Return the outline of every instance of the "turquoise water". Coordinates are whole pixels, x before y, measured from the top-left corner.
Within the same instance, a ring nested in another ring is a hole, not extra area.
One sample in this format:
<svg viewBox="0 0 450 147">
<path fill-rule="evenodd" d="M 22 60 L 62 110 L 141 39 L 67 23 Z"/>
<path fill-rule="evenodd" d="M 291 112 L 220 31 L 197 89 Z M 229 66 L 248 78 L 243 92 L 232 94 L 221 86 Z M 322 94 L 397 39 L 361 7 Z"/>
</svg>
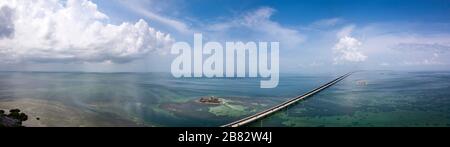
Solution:
<svg viewBox="0 0 450 147">
<path fill-rule="evenodd" d="M 261 121 L 253 124 L 253 126 L 332 126 L 336 127 L 347 126 L 385 126 L 389 127 L 402 126 L 450 126 L 450 72 L 404 72 L 382 71 L 370 71 L 356 73 L 330 88 L 286 110 Z M 363 80 L 368 84 L 357 84 Z"/>
<path fill-rule="evenodd" d="M 331 80 L 340 75 L 305 75 L 281 74 L 279 87 L 272 89 L 259 89 L 259 79 L 173 79 L 169 73 L 62 73 L 40 72 L 0 72 L 0 109 L 20 108 L 34 118 L 39 116 L 40 120 L 31 119 L 25 124 L 31 126 L 219 126 L 257 112 L 305 92 Z M 448 126 L 450 122 L 450 72 L 405 72 L 383 71 L 368 71 L 354 74 L 336 85 L 287 109 L 250 126 Z M 203 96 L 217 96 L 225 99 L 225 104 L 221 105 L 200 104 L 196 100 Z M 359 83 L 364 80 L 364 84 Z"/>
</svg>

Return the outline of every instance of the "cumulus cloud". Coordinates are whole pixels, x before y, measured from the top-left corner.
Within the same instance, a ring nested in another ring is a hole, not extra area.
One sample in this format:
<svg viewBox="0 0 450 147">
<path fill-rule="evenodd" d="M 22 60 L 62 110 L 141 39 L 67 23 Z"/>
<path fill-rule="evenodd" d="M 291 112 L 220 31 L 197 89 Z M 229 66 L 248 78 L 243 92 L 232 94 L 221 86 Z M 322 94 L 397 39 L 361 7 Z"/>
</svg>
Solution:
<svg viewBox="0 0 450 147">
<path fill-rule="evenodd" d="M 362 44 L 360 41 L 355 38 L 350 36 L 354 26 L 347 26 L 337 33 L 337 35 L 339 39 L 338 43 L 334 45 L 333 50 L 335 54 L 334 63 L 337 64 L 343 62 L 361 62 L 366 60 L 367 56 L 362 53 L 359 49 Z"/>
<path fill-rule="evenodd" d="M 36 62 L 108 62 L 121 63 L 131 61 L 143 57 L 151 52 L 162 52 L 169 47 L 173 41 L 170 35 L 162 33 L 149 26 L 144 20 L 140 20 L 134 24 L 125 22 L 118 25 L 106 23 L 109 17 L 97 9 L 97 5 L 88 0 L 69 0 L 65 1 L 49 0 L 32 1 L 26 0 L 2 0 L 0 3 L 0 20 L 10 20 L 8 21 L 0 21 L 0 30 L 1 36 L 9 36 L 0 38 L 0 62 L 25 62 L 29 61 Z"/>
</svg>

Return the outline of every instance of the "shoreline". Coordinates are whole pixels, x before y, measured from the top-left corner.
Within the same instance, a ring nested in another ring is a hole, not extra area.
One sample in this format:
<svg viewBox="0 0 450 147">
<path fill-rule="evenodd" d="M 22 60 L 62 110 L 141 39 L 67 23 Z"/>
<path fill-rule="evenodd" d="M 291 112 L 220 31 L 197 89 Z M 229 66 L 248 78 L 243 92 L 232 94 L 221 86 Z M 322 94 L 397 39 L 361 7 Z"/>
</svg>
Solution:
<svg viewBox="0 0 450 147">
<path fill-rule="evenodd" d="M 81 110 L 76 108 L 72 106 L 65 105 L 61 103 L 53 101 L 41 100 L 26 98 L 18 98 L 20 99 L 13 100 L 9 99 L 5 101 L 0 100 L 0 110 L 20 109 L 24 113 L 28 115 L 29 119 L 21 124 L 26 127 L 88 127 L 105 126 L 103 127 L 112 126 L 142 126 L 137 123 L 120 117 L 113 114 L 103 114 L 86 110 Z"/>
</svg>

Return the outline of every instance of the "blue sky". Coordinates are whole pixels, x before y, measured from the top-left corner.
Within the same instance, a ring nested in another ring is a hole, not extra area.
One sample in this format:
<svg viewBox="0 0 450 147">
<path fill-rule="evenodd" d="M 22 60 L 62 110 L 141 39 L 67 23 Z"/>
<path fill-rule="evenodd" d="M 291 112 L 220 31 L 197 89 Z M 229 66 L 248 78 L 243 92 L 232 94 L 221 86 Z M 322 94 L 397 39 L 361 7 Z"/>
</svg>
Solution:
<svg viewBox="0 0 450 147">
<path fill-rule="evenodd" d="M 307 24 L 315 21 L 319 19 L 338 17 L 346 18 L 350 21 L 357 23 L 369 23 L 383 21 L 401 21 L 424 22 L 434 21 L 435 22 L 446 22 L 450 21 L 449 10 L 449 2 L 445 0 L 407 0 L 379 0 L 371 1 L 349 0 L 285 0 L 283 1 L 265 0 L 191 0 L 187 1 L 179 0 L 171 0 L 167 1 L 161 1 L 149 2 L 148 7 L 161 6 L 167 10 L 153 10 L 162 13 L 168 16 L 182 19 L 188 17 L 206 21 L 223 17 L 228 17 L 254 9 L 261 7 L 271 7 L 277 10 L 277 14 L 273 16 L 273 20 L 284 24 L 293 25 Z M 95 0 L 99 5 L 100 8 L 106 11 L 113 12 L 119 9 L 127 11 L 126 8 L 121 8 L 120 3 L 101 0 Z M 140 18 L 130 14 L 124 16 L 132 18 Z M 183 5 L 175 5 L 179 3 Z M 156 8 L 148 8 L 151 9 L 158 9 Z"/>
<path fill-rule="evenodd" d="M 89 2 L 97 7 L 91 7 L 81 3 L 65 4 L 67 1 L 59 1 L 60 9 L 79 8 L 84 11 L 73 11 L 66 12 L 78 17 L 76 13 L 87 17 L 77 18 L 87 22 L 74 25 L 63 23 L 66 15 L 52 7 L 48 7 L 50 13 L 56 13 L 43 20 L 49 20 L 62 28 L 78 26 L 114 32 L 107 25 L 120 26 L 124 24 L 130 24 L 128 29 L 117 27 L 118 31 L 130 36 L 137 36 L 125 30 L 148 28 L 169 36 L 163 39 L 154 32 L 148 32 L 147 39 L 159 41 L 170 46 L 170 42 L 183 41 L 192 42 L 193 33 L 202 33 L 207 40 L 220 42 L 237 40 L 242 41 L 280 41 L 280 72 L 329 72 L 364 69 L 429 70 L 448 70 L 450 66 L 450 0 L 383 0 L 365 1 L 355 0 L 351 1 L 323 0 L 308 1 L 298 0 L 286 0 L 282 1 L 268 0 L 171 0 L 164 1 L 156 0 L 94 0 Z M 18 56 L 0 64 L 4 69 L 17 70 L 62 70 L 110 72 L 121 71 L 136 71 L 140 72 L 159 71 L 170 71 L 170 64 L 175 56 L 164 53 L 164 46 L 157 46 L 150 44 L 136 46 L 135 50 L 121 50 L 120 46 L 129 45 L 129 42 L 115 43 L 113 47 L 95 43 L 88 41 L 72 44 L 76 34 L 85 38 L 102 39 L 102 37 L 90 36 L 94 33 L 80 29 L 81 33 L 75 31 L 66 40 L 57 40 L 61 42 L 67 41 L 72 43 L 49 45 L 49 41 L 41 42 L 42 38 L 30 38 L 38 40 L 34 46 L 42 46 L 43 50 L 35 54 L 3 50 L 3 55 L 12 54 Z M 6 35 L 10 40 L 0 39 L 0 57 L 2 48 L 16 48 L 21 51 L 40 47 L 31 47 L 11 45 L 12 41 L 19 42 L 21 28 L 17 21 L 11 20 L 15 33 Z M 29 3 L 15 4 L 7 1 L 0 5 L 12 7 L 11 11 L 20 11 L 20 6 Z M 98 48 L 92 57 L 84 48 L 86 42 Z M 36 29 L 48 31 L 48 26 L 36 25 Z M 134 44 L 136 38 L 109 38 L 115 40 L 131 39 Z M 0 32 L 5 28 L 12 25 L 0 24 Z M 34 21 L 38 19 L 24 17 L 13 17 Z M 52 1 L 41 5 L 44 6 L 55 5 Z M 1 16 L 7 16 L 8 9 L 4 9 Z M 60 48 L 66 48 L 71 51 L 61 53 Z M 73 52 L 72 46 L 81 51 Z M 104 51 L 110 48 L 118 52 Z M 104 33 L 105 36 L 118 35 Z M 56 31 L 47 34 L 60 34 Z M 36 12 L 36 18 L 41 13 Z M 17 16 L 22 12 L 16 12 Z M 101 25 L 97 26 L 98 21 Z"/>
</svg>

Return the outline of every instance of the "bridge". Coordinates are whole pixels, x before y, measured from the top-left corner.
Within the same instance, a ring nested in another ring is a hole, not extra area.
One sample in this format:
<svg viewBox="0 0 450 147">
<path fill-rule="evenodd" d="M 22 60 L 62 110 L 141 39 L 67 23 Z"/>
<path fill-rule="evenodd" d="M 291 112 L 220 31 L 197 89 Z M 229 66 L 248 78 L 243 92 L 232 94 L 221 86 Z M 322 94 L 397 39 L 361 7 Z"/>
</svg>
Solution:
<svg viewBox="0 0 450 147">
<path fill-rule="evenodd" d="M 333 85 L 347 77 L 354 73 L 355 72 L 350 72 L 341 76 L 310 91 L 304 94 L 288 100 L 282 103 L 255 114 L 230 123 L 222 126 L 223 127 L 238 127 L 243 126 L 256 121 L 272 114 L 290 106 L 313 95 Z"/>
</svg>

